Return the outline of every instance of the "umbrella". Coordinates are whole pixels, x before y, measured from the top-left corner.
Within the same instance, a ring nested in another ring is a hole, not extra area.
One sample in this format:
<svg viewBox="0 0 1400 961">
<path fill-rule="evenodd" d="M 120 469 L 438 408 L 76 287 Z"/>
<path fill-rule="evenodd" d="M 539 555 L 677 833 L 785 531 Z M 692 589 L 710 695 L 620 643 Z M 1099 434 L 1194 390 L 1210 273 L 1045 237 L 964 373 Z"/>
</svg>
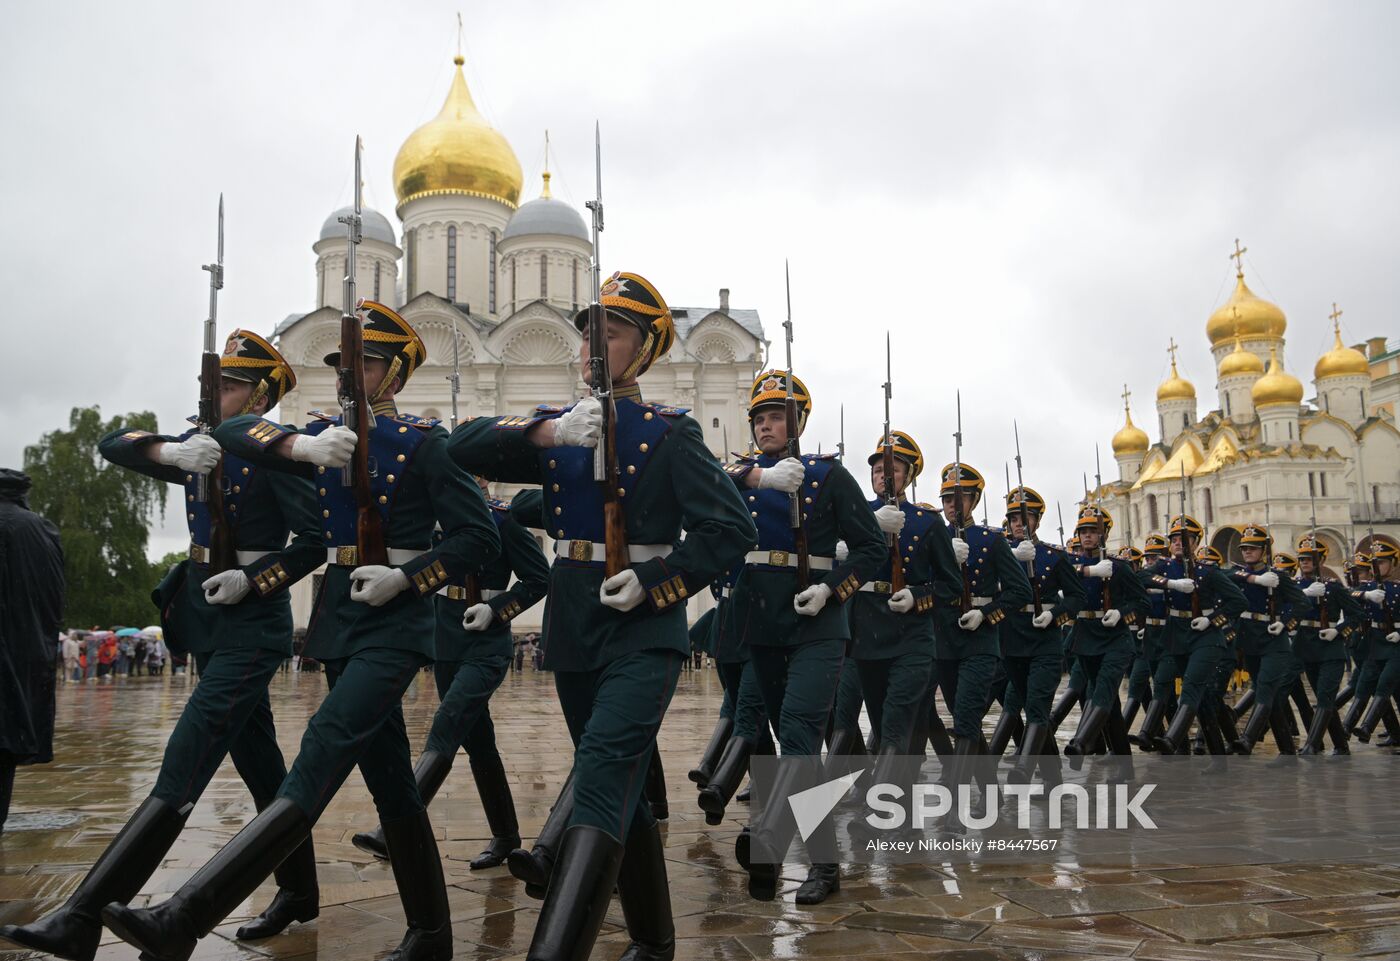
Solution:
<svg viewBox="0 0 1400 961">
<path fill-rule="evenodd" d="M 140 632 L 141 636 L 156 638 L 163 638 L 163 629 L 158 625 L 153 625 L 143 628 Z"/>
<path fill-rule="evenodd" d="M 122 628 L 116 632 L 116 636 L 123 637 L 133 636 L 142 632 L 136 628 Z"/>
</svg>

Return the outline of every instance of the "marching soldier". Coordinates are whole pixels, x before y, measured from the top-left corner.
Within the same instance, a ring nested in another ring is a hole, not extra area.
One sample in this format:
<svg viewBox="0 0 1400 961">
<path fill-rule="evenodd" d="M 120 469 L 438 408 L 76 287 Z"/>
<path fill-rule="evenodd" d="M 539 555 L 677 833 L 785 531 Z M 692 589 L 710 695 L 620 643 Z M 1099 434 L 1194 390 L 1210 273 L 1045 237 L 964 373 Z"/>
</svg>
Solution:
<svg viewBox="0 0 1400 961">
<path fill-rule="evenodd" d="M 1146 662 L 1149 685 L 1142 695 L 1146 709 L 1140 732 L 1129 736 L 1130 743 L 1145 749 L 1151 747 L 1152 739 L 1160 733 L 1163 719 L 1175 710 L 1175 662 L 1168 665 L 1173 675 L 1167 679 L 1159 676 L 1165 654 L 1164 641 L 1168 616 L 1166 590 L 1152 583 L 1151 569 L 1169 554 L 1167 538 L 1159 533 L 1150 533 L 1145 541 L 1141 565 L 1137 573 L 1147 592 L 1149 605 L 1142 632 L 1142 659 Z M 1134 695 L 1130 684 L 1129 695 Z"/>
<path fill-rule="evenodd" d="M 1128 673 L 1128 689 L 1122 712 L 1126 726 L 1130 731 L 1140 709 L 1151 700 L 1150 687 L 1151 667 L 1143 649 L 1147 616 L 1151 610 L 1151 597 L 1149 596 L 1147 610 L 1140 625 L 1131 634 L 1135 648 L 1134 657 Z M 1145 557 L 1142 550 L 1132 545 L 1126 545 L 1118 551 L 1118 558 L 1128 564 L 1136 577 L 1141 571 Z"/>
<path fill-rule="evenodd" d="M 753 522 L 704 442 L 700 428 L 682 409 L 643 403 L 637 377 L 667 353 L 674 339 L 674 321 L 660 293 L 640 275 L 618 272 L 600 290 L 616 408 L 615 437 L 629 568 L 609 578 L 603 564 L 606 549 L 603 494 L 592 472 L 603 423 L 602 404 L 593 396 L 565 408 L 542 406 L 533 415 L 474 419 L 458 427 L 450 443 L 451 456 L 465 468 L 494 480 L 543 485 L 542 512 L 556 549 L 544 619 L 545 666 L 553 672 L 563 712 L 576 748 L 572 777 L 572 809 L 559 848 L 529 953 L 530 959 L 588 956 L 616 885 L 632 943 L 624 956 L 630 959 L 671 957 L 674 933 L 660 834 L 641 792 L 657 733 L 689 649 L 685 600 L 722 574 L 755 539 Z M 585 337 L 581 365 L 585 383 L 593 378 Z M 589 314 L 581 310 L 574 321 L 582 330 Z"/>
<path fill-rule="evenodd" d="M 1083 553 L 1077 561 L 1083 575 L 1093 580 L 1086 588 L 1085 608 L 1078 611 L 1071 633 L 1069 649 L 1084 670 L 1088 684 L 1078 729 L 1064 748 L 1068 756 L 1091 753 L 1100 735 L 1105 734 L 1112 754 L 1130 754 L 1127 731 L 1118 700 L 1118 690 L 1134 656 L 1133 634 L 1148 608 L 1147 594 L 1130 565 L 1123 561 L 1103 556 L 1103 545 L 1112 527 L 1112 518 L 1106 510 L 1093 504 L 1084 506 L 1075 525 Z"/>
<path fill-rule="evenodd" d="M 1151 585 L 1168 590 L 1169 620 L 1164 644 L 1168 653 L 1162 660 L 1172 668 L 1172 678 L 1182 676 L 1182 687 L 1175 713 L 1165 734 L 1154 739 L 1154 746 L 1164 754 L 1180 754 L 1192 724 L 1200 712 L 1216 670 L 1228 647 L 1225 630 L 1232 626 L 1247 602 L 1228 576 L 1215 567 L 1197 563 L 1193 554 L 1206 533 L 1197 520 L 1184 514 L 1173 519 L 1169 533 L 1170 558 L 1159 561 L 1150 571 Z M 1155 684 L 1153 689 L 1160 690 L 1164 686 Z"/>
<path fill-rule="evenodd" d="M 748 633 L 755 678 L 784 756 L 819 759 L 826 725 L 839 682 L 850 631 L 845 605 L 880 566 L 885 553 L 880 529 L 855 480 L 833 455 L 785 456 L 790 434 L 785 409 L 788 373 L 774 369 L 760 374 L 752 384 L 748 415 L 758 455 L 742 458 L 725 468 L 739 488 L 757 527 L 757 549 L 749 552 L 733 593 L 734 616 Z M 839 865 L 814 864 L 796 896 L 798 903 L 818 904 L 839 889 Z M 749 893 L 760 901 L 776 897 L 779 864 L 749 863 Z M 792 826 L 782 805 L 769 805 L 769 816 L 780 820 L 774 827 L 774 847 L 785 850 Z M 801 434 L 811 410 L 811 396 L 800 380 L 791 378 L 798 409 L 797 435 Z M 800 517 L 809 553 L 802 557 L 790 518 L 790 497 L 800 497 Z M 781 797 L 796 767 L 782 767 L 773 797 Z M 848 552 L 845 561 L 835 560 L 838 540 L 845 540 Z M 798 568 L 805 561 L 812 583 L 799 583 Z M 741 844 L 735 849 L 741 864 L 748 859 Z"/>
<path fill-rule="evenodd" d="M 1324 734 L 1331 734 L 1335 754 L 1350 754 L 1346 734 L 1339 720 L 1336 701 L 1345 665 L 1345 645 L 1339 626 L 1343 621 L 1352 622 L 1364 618 L 1364 610 L 1353 601 L 1348 590 L 1339 581 L 1322 578 L 1328 551 L 1326 544 L 1310 533 L 1300 538 L 1297 545 L 1300 576 L 1297 583 L 1306 599 L 1299 609 L 1298 629 L 1293 642 L 1294 655 L 1300 660 L 1316 698 L 1313 719 L 1299 754 L 1310 755 L 1321 753 Z"/>
<path fill-rule="evenodd" d="M 1010 614 L 1032 603 L 1031 584 L 1022 565 L 1017 561 L 1002 531 L 970 522 L 986 485 L 982 475 L 966 463 L 946 464 L 941 473 L 941 501 L 943 513 L 953 536 L 953 548 L 962 573 L 961 597 L 954 604 L 935 610 L 935 659 L 934 684 L 940 688 L 954 719 L 954 754 L 964 756 L 983 753 L 988 749 L 980 726 L 990 703 L 991 687 L 1000 656 L 999 626 Z M 929 711 L 936 711 L 935 699 L 929 694 Z"/>
<path fill-rule="evenodd" d="M 479 480 L 501 542 L 501 554 L 479 574 L 472 574 L 439 588 L 435 603 L 436 626 L 434 675 L 440 699 L 424 750 L 413 771 L 424 806 L 429 806 L 452 768 L 458 746 L 465 748 L 492 836 L 487 848 L 468 865 L 473 870 L 498 867 L 521 842 L 511 790 L 497 745 L 488 702 L 508 674 L 512 652 L 511 620 L 546 596 L 549 566 L 535 537 L 512 517 L 510 504 L 490 497 L 489 482 Z M 355 846 L 381 859 L 389 858 L 382 826 L 371 832 L 353 835 Z"/>
<path fill-rule="evenodd" d="M 1036 537 L 1045 506 L 1043 498 L 1030 487 L 1020 486 L 1007 493 L 1005 522 L 1014 557 L 1027 568 L 1032 596 L 1031 603 L 1009 613 L 1000 630 L 1001 656 L 1007 670 L 1009 689 L 1004 714 L 1016 714 L 1021 706 L 1025 711 L 1025 728 L 1018 751 L 1020 769 L 1028 775 L 1038 756 L 1050 751 L 1050 713 L 1063 670 L 1062 628 L 1071 623 L 1086 599 L 1083 580 L 1064 549 L 1042 542 Z M 992 753 L 1000 754 L 995 745 L 1001 739 L 994 735 Z"/>
<path fill-rule="evenodd" d="M 935 606 L 955 603 L 961 592 L 961 581 L 948 530 L 934 506 L 910 503 L 903 493 L 922 470 L 925 460 L 913 437 L 902 431 L 891 431 L 894 505 L 877 496 L 869 502 L 880 528 L 892 542 L 873 578 L 862 584 L 850 607 L 854 662 L 880 755 L 908 755 L 923 697 L 931 677 L 934 639 L 932 612 Z M 872 489 L 878 494 L 886 490 L 883 436 L 869 459 Z M 899 561 L 905 586 L 896 591 L 892 583 L 893 565 Z"/>
<path fill-rule="evenodd" d="M 1364 717 L 1351 732 L 1361 743 L 1368 743 L 1373 732 L 1390 706 L 1390 699 L 1400 684 L 1400 584 L 1394 578 L 1396 560 L 1400 553 L 1393 545 L 1372 538 L 1370 561 L 1374 580 L 1352 592 L 1353 600 L 1365 603 L 1369 629 L 1370 655 L 1367 659 L 1358 688 L 1353 712 L 1366 703 L 1362 692 L 1372 693 L 1372 699 Z M 1368 673 L 1375 679 L 1368 685 Z"/>
<path fill-rule="evenodd" d="M 1248 608 L 1240 614 L 1236 648 L 1243 654 L 1245 670 L 1250 674 L 1255 691 L 1254 707 L 1241 735 L 1242 753 L 1249 753 L 1267 730 L 1271 728 L 1280 753 L 1293 755 L 1296 751 L 1288 725 L 1288 695 L 1296 678 L 1293 651 L 1287 634 L 1298 627 L 1294 607 L 1306 605 L 1306 599 L 1288 576 L 1270 568 L 1272 538 L 1267 528 L 1257 524 L 1245 524 L 1241 529 L 1240 551 L 1244 565 L 1229 572 L 1247 600 Z"/>
<path fill-rule="evenodd" d="M 267 694 L 267 684 L 292 651 L 292 618 L 287 588 L 323 563 L 313 489 L 308 481 L 258 469 L 247 460 L 222 452 L 215 438 L 192 429 L 176 437 L 123 428 L 104 437 L 98 451 L 115 464 L 184 488 L 191 541 L 189 559 L 171 569 L 154 593 L 168 646 L 192 653 L 200 675 L 171 734 L 153 790 L 62 907 L 33 924 L 0 927 L 0 936 L 23 946 L 82 961 L 93 958 L 101 935 L 100 910 L 110 902 L 128 903 L 157 869 L 225 755 L 231 756 L 259 811 L 271 804 L 286 774 Z M 267 413 L 295 383 L 295 376 L 283 357 L 261 336 L 240 329 L 231 334 L 220 362 L 222 417 Z M 312 842 L 308 836 L 275 871 L 280 889 L 270 907 L 236 932 L 239 939 L 263 938 L 318 915 L 319 899 Z M 233 532 L 236 566 L 217 572 L 211 568 L 211 522 Z M 223 516 L 210 516 L 211 502 L 196 495 L 200 477 L 218 469 Z"/>
<path fill-rule="evenodd" d="M 433 421 L 398 412 L 393 399 L 427 355 L 418 334 L 390 308 L 366 300 L 363 304 L 364 382 L 375 415 L 367 452 L 378 466 L 371 478 L 389 565 L 361 564 L 356 530 L 359 516 L 353 486 L 344 484 L 337 469 L 348 464 L 357 444 L 356 432 L 323 415 L 301 432 L 256 416 L 235 417 L 221 424 L 214 436 L 227 450 L 257 466 L 314 480 L 320 505 L 327 571 L 316 599 L 304 651 L 324 665 L 330 690 L 306 727 L 298 756 L 273 801 L 164 903 L 139 911 L 112 904 L 103 911 L 103 922 L 154 960 L 180 961 L 301 842 L 357 762 L 376 805 L 408 925 L 404 940 L 388 957 L 394 961 L 448 958 L 452 952 L 451 924 L 437 844 L 414 778 L 400 701 L 411 680 L 433 659 L 434 596 L 440 587 L 479 570 L 499 552 L 500 540 L 478 487 L 446 455 L 446 432 Z M 443 541 L 431 547 L 434 520 L 442 526 Z M 339 366 L 339 351 L 325 358 L 328 366 Z"/>
</svg>

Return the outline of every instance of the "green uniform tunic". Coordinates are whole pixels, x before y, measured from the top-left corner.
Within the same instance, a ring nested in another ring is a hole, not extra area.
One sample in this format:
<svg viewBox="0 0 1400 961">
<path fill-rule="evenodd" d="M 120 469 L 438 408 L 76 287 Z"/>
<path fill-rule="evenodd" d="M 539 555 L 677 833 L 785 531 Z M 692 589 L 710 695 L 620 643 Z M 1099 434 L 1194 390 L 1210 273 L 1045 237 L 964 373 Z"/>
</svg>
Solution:
<svg viewBox="0 0 1400 961">
<path fill-rule="evenodd" d="M 1249 576 L 1271 572 L 1262 562 L 1256 569 L 1236 568 L 1229 573 L 1246 599 L 1247 609 L 1241 613 L 1236 630 L 1236 649 L 1243 654 L 1245 668 L 1250 675 L 1256 694 L 1256 704 L 1271 710 L 1289 693 L 1301 664 L 1295 659 L 1288 635 L 1298 627 L 1299 615 L 1293 612 L 1307 608 L 1307 599 L 1286 572 L 1271 571 L 1279 577 L 1278 587 L 1270 589 L 1249 582 Z M 1267 627 L 1274 622 L 1282 623 L 1285 629 L 1279 634 L 1270 634 Z"/>
<path fill-rule="evenodd" d="M 543 406 L 532 416 L 478 418 L 459 425 L 449 443 L 450 456 L 464 469 L 496 481 L 542 485 L 541 518 L 561 551 L 551 568 L 543 629 L 546 667 L 554 672 L 556 687 L 575 748 L 573 825 L 594 826 L 624 841 L 630 830 L 651 825 L 651 812 L 639 802 L 658 730 L 689 649 L 685 599 L 703 589 L 737 560 L 754 538 L 753 524 L 704 441 L 700 428 L 682 409 L 650 405 L 624 396 L 617 399 L 616 440 L 627 540 L 638 560 L 632 566 L 646 594 L 642 603 L 625 613 L 601 604 L 604 526 L 602 492 L 592 478 L 593 449 L 575 447 L 538 448 L 527 437 L 532 426 L 561 415 L 565 409 Z"/>
<path fill-rule="evenodd" d="M 1359 632 L 1364 639 L 1358 646 L 1365 645 L 1365 653 L 1357 685 L 1355 697 L 1358 704 L 1365 704 L 1371 697 L 1388 698 L 1400 687 L 1400 644 L 1386 640 L 1387 635 L 1400 629 L 1400 584 L 1392 581 L 1367 581 L 1351 591 L 1352 600 L 1362 607 L 1364 627 Z M 1382 604 L 1376 604 L 1363 597 L 1367 592 L 1377 588 L 1385 590 L 1387 595 Z"/>
<path fill-rule="evenodd" d="M 1301 663 L 1317 699 L 1316 708 L 1334 710 L 1347 656 L 1342 623 L 1365 619 L 1364 609 L 1352 599 L 1350 593 L 1341 582 L 1334 580 L 1315 581 L 1313 577 L 1300 577 L 1296 583 L 1301 592 L 1315 582 L 1324 584 L 1326 592 L 1322 598 L 1314 599 L 1304 594 L 1304 604 L 1295 611 L 1298 616 L 1298 627 L 1293 639 L 1293 653 Z M 1339 631 L 1332 641 L 1323 641 L 1320 635 L 1325 623 L 1326 627 Z"/>
<path fill-rule="evenodd" d="M 215 435 L 224 447 L 259 466 L 313 480 L 321 507 L 321 542 L 331 560 L 316 597 L 304 651 L 324 663 L 330 692 L 307 726 L 299 754 L 278 794 L 299 804 L 313 824 L 357 762 L 383 822 L 418 813 L 423 807 L 414 779 L 400 701 L 413 676 L 433 658 L 434 597 L 441 586 L 478 572 L 500 552 L 500 538 L 477 484 L 446 457 L 446 433 L 436 422 L 398 413 L 389 405 L 380 405 L 370 437 L 373 493 L 380 512 L 391 563 L 408 577 L 409 587 L 378 608 L 350 598 L 350 573 L 359 563 L 356 547 L 356 511 L 352 488 L 342 483 L 343 471 L 292 461 L 271 452 L 272 444 L 296 431 L 256 417 L 233 418 L 220 426 Z M 315 435 L 339 419 L 322 417 L 304 430 Z M 435 521 L 443 530 L 442 542 L 431 544 Z"/>
<path fill-rule="evenodd" d="M 1024 707 L 1027 724 L 1048 724 L 1055 694 L 1062 674 L 1064 644 L 1061 629 L 1071 624 L 1085 600 L 1083 579 L 1063 548 L 1037 541 L 1035 560 L 1026 564 L 1032 569 L 1028 576 L 1032 589 L 1032 603 L 1008 613 L 1000 628 L 1000 647 L 1010 686 L 1003 709 L 1016 712 Z M 1038 597 L 1042 610 L 1053 614 L 1050 624 L 1043 628 L 1034 627 L 1035 601 Z"/>
<path fill-rule="evenodd" d="M 1195 616 L 1192 595 L 1168 589 L 1168 580 L 1187 579 L 1189 573 L 1179 558 L 1162 559 L 1146 571 L 1146 584 L 1168 591 L 1168 621 L 1162 670 L 1171 669 L 1173 678 L 1182 676 L 1182 688 L 1179 703 L 1189 706 L 1198 713 L 1229 643 L 1225 631 L 1231 630 L 1247 602 L 1228 574 L 1211 565 L 1193 563 L 1189 575 L 1196 585 L 1200 615 L 1209 619 L 1205 630 L 1197 631 L 1190 626 Z"/>
<path fill-rule="evenodd" d="M 1148 594 L 1130 564 L 1115 558 L 1109 558 L 1114 568 L 1110 578 L 1092 578 L 1085 586 L 1086 608 L 1078 612 L 1070 638 L 1070 650 L 1084 668 L 1089 684 L 1086 690 L 1090 701 L 1103 708 L 1112 709 L 1118 707 L 1118 690 L 1134 656 L 1133 634 L 1149 609 Z M 1102 620 L 1107 610 L 1120 611 L 1120 621 L 1113 627 L 1106 626 Z M 1078 562 L 1081 569 L 1098 562 L 1096 557 L 1079 557 Z"/>
</svg>

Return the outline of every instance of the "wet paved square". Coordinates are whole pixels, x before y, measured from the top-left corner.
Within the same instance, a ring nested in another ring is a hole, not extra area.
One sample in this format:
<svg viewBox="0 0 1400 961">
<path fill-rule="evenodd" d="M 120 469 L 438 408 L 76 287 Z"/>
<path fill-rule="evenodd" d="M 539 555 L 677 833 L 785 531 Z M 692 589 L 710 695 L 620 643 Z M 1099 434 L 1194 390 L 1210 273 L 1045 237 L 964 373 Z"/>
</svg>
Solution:
<svg viewBox="0 0 1400 961">
<path fill-rule="evenodd" d="M 801 908 L 792 899 L 802 868 L 790 864 L 780 900 L 765 904 L 750 900 L 731 848 L 747 810 L 734 804 L 728 822 L 707 828 L 686 775 L 708 738 L 721 696 L 717 678 L 704 671 L 684 674 L 659 739 L 667 770 L 671 816 L 664 827 L 680 959 L 844 958 L 937 958 L 976 961 L 1137 958 L 1158 961 L 1301 961 L 1350 957 L 1400 957 L 1400 864 L 1135 864 L 1099 869 L 1068 862 L 1019 865 L 883 865 L 847 867 L 841 892 L 823 905 Z M 19 770 L 11 823 L 0 837 L 0 923 L 27 920 L 59 904 L 152 786 L 165 741 L 193 682 L 184 675 L 60 686 L 56 764 Z M 265 942 L 243 945 L 231 940 L 238 922 L 266 903 L 273 889 L 266 885 L 202 943 L 194 956 L 205 961 L 376 959 L 398 943 L 404 922 L 390 870 L 350 845 L 351 834 L 374 824 L 373 805 L 358 775 L 354 773 L 314 830 L 323 907 L 320 920 Z M 523 958 L 539 909 L 504 868 L 474 873 L 467 866 L 489 835 L 466 763 L 459 764 L 430 811 L 441 845 L 459 959 Z M 548 675 L 528 671 L 508 677 L 491 710 L 513 787 L 523 835 L 537 832 L 569 767 L 572 753 Z M 229 763 L 224 764 L 164 863 L 136 901 L 162 901 L 253 815 L 252 803 Z M 284 753 L 294 756 L 302 726 L 323 695 L 321 674 L 278 675 L 271 694 Z M 416 751 L 438 702 L 429 675 L 423 674 L 404 698 L 405 718 Z M 627 942 L 615 901 L 593 957 L 616 958 Z M 97 958 L 134 960 L 136 951 L 107 935 Z M 0 950 L 0 961 L 40 956 Z"/>
</svg>

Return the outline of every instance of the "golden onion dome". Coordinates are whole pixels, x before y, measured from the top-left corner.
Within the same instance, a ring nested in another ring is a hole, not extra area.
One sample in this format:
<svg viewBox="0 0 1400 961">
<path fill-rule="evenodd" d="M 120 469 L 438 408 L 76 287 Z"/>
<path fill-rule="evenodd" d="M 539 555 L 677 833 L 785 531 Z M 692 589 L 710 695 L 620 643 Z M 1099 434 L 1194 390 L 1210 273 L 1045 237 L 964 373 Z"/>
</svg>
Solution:
<svg viewBox="0 0 1400 961">
<path fill-rule="evenodd" d="M 1285 371 L 1278 361 L 1276 348 L 1271 347 L 1269 367 L 1265 375 L 1255 382 L 1251 390 L 1251 395 L 1254 406 L 1258 408 L 1271 405 L 1300 404 L 1303 398 L 1304 390 L 1300 381 Z"/>
<path fill-rule="evenodd" d="M 1334 347 L 1321 356 L 1316 363 L 1314 371 L 1315 379 L 1320 380 L 1325 378 L 1360 375 L 1369 376 L 1370 372 L 1369 362 L 1363 353 L 1354 348 L 1345 346 L 1341 338 L 1339 326 L 1334 326 Z"/>
<path fill-rule="evenodd" d="M 1149 439 L 1147 433 L 1132 423 L 1130 410 L 1125 407 L 1125 424 L 1112 438 L 1111 444 L 1114 455 L 1119 456 L 1127 454 L 1140 454 L 1146 452 L 1149 446 Z"/>
<path fill-rule="evenodd" d="M 455 72 L 446 100 L 436 117 L 416 129 L 402 145 L 394 161 L 393 174 L 395 190 L 400 206 L 414 199 L 427 196 L 459 194 L 496 200 L 513 209 L 517 206 L 523 182 L 522 171 L 516 155 L 505 138 L 488 124 L 475 105 L 463 76 L 463 58 L 454 57 Z"/>
<path fill-rule="evenodd" d="M 1223 358 L 1218 369 L 1218 376 L 1222 378 L 1244 374 L 1263 374 L 1265 369 L 1262 360 L 1253 352 L 1244 350 L 1240 336 L 1236 333 L 1234 350 Z"/>
<path fill-rule="evenodd" d="M 1196 400 L 1196 392 L 1193 385 L 1179 375 L 1174 357 L 1171 363 L 1171 372 L 1169 377 L 1161 383 L 1157 389 L 1156 396 L 1158 402 L 1177 400 Z"/>
<path fill-rule="evenodd" d="M 1239 335 L 1245 338 L 1281 339 L 1286 329 L 1286 319 L 1282 310 L 1275 305 L 1256 296 L 1247 286 L 1242 271 L 1237 271 L 1237 284 L 1229 300 L 1212 314 L 1207 325 L 1207 331 L 1212 347 L 1217 347 L 1227 342 L 1238 331 Z"/>
</svg>

